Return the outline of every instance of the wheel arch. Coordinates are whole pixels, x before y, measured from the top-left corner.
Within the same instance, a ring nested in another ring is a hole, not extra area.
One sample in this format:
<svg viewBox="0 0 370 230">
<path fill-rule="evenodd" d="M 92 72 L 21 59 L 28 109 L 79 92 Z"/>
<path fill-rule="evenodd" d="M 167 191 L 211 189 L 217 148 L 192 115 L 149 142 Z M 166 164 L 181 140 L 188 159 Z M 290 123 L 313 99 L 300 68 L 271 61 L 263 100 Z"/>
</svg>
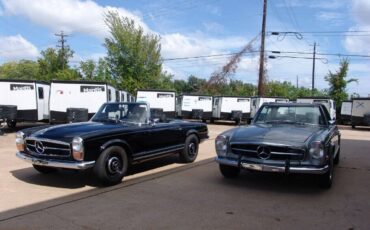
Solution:
<svg viewBox="0 0 370 230">
<path fill-rule="evenodd" d="M 122 147 L 126 152 L 127 156 L 131 162 L 132 158 L 132 154 L 133 154 L 132 150 L 130 146 L 126 141 L 119 139 L 114 139 L 106 142 L 102 145 L 101 145 L 100 149 L 100 153 L 101 153 L 108 148 L 113 146 L 117 146 Z"/>
<path fill-rule="evenodd" d="M 200 140 L 200 139 L 198 131 L 194 129 L 189 129 L 191 130 L 188 130 L 186 134 L 186 138 L 191 135 L 194 134 L 198 139 L 199 142 Z"/>
</svg>

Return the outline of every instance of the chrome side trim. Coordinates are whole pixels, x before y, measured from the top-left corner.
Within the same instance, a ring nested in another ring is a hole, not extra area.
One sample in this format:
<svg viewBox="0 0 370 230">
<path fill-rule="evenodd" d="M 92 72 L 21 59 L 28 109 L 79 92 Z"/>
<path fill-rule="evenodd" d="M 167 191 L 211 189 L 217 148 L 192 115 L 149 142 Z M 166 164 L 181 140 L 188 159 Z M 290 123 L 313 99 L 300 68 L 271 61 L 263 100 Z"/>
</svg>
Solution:
<svg viewBox="0 0 370 230">
<path fill-rule="evenodd" d="M 183 145 L 177 145 L 174 147 L 170 147 L 164 148 L 160 150 L 156 150 L 148 152 L 146 152 L 138 154 L 140 156 L 134 156 L 134 160 L 141 160 L 147 158 L 151 158 L 160 155 L 170 153 L 184 149 L 185 146 Z"/>
<path fill-rule="evenodd" d="M 95 161 L 84 161 L 80 162 L 68 161 L 45 159 L 35 157 L 26 155 L 21 152 L 17 152 L 16 155 L 18 158 L 34 165 L 46 166 L 50 167 L 63 168 L 69 169 L 84 170 L 92 167 L 95 165 Z"/>
</svg>

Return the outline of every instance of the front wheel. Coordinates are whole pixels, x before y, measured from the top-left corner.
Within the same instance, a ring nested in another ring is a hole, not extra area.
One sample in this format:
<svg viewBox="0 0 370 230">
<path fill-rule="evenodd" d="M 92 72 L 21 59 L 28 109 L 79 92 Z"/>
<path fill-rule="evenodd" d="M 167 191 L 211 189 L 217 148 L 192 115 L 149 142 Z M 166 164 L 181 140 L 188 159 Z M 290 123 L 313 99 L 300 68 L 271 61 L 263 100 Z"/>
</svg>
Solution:
<svg viewBox="0 0 370 230">
<path fill-rule="evenodd" d="M 237 167 L 230 166 L 221 164 L 220 163 L 219 167 L 221 174 L 226 178 L 234 178 L 238 177 L 240 173 L 240 169 Z"/>
<path fill-rule="evenodd" d="M 98 178 L 100 182 L 104 185 L 108 185 L 108 186 L 117 184 L 121 182 L 123 178 L 126 173 L 128 166 L 128 160 L 127 155 L 124 149 L 118 146 L 112 146 L 103 151 L 99 157 L 93 169 L 94 173 Z"/>
<path fill-rule="evenodd" d="M 180 153 L 180 161 L 184 163 L 189 163 L 194 162 L 198 154 L 199 145 L 199 141 L 197 136 L 193 134 L 192 134 L 188 136 L 185 141 L 185 146 L 184 150 Z"/>
<path fill-rule="evenodd" d="M 34 169 L 43 174 L 48 174 L 56 172 L 57 170 L 56 168 L 44 166 L 37 165 L 33 165 Z"/>
<path fill-rule="evenodd" d="M 319 183 L 320 187 L 327 189 L 329 189 L 332 185 L 334 175 L 334 171 L 333 160 L 331 157 L 329 164 L 329 171 L 324 174 L 319 176 Z"/>
</svg>

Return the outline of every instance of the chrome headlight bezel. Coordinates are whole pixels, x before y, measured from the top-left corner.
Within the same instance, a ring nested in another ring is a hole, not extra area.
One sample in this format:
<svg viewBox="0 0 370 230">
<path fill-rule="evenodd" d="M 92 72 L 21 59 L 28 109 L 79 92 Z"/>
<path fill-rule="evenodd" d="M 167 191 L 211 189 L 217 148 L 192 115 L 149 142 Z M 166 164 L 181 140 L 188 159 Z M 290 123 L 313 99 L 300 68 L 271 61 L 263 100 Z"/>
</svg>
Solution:
<svg viewBox="0 0 370 230">
<path fill-rule="evenodd" d="M 72 141 L 72 154 L 74 159 L 80 161 L 82 161 L 84 158 L 84 143 L 82 138 L 80 137 L 74 137 Z"/>
<path fill-rule="evenodd" d="M 216 152 L 218 156 L 225 156 L 227 155 L 228 147 L 229 137 L 224 135 L 220 135 L 216 137 L 215 142 L 215 146 Z"/>
<path fill-rule="evenodd" d="M 313 143 L 312 141 L 309 147 L 309 153 L 312 159 L 320 159 L 320 160 L 324 158 L 324 147 L 322 143 L 323 142 L 318 141 L 314 141 Z"/>
<path fill-rule="evenodd" d="M 25 142 L 24 137 L 25 139 L 25 135 L 22 131 L 18 131 L 15 136 L 16 136 L 15 140 L 16 146 L 19 152 L 20 150 L 21 152 L 24 151 L 25 147 Z"/>
</svg>

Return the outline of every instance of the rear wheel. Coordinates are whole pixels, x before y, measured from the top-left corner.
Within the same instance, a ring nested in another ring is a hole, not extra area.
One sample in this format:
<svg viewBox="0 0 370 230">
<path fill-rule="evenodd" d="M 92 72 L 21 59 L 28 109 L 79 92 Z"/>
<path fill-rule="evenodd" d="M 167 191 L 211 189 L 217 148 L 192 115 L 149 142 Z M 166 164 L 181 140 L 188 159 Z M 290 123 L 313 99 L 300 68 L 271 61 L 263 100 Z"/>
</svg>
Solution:
<svg viewBox="0 0 370 230">
<path fill-rule="evenodd" d="M 50 167 L 37 165 L 33 165 L 34 169 L 43 174 L 48 174 L 53 173 L 57 171 L 57 168 Z"/>
<path fill-rule="evenodd" d="M 127 155 L 124 149 L 118 146 L 112 146 L 103 151 L 99 157 L 93 169 L 94 173 L 98 178 L 100 182 L 104 185 L 114 185 L 120 183 L 126 173 L 128 166 L 128 160 Z"/>
<path fill-rule="evenodd" d="M 226 178 L 234 178 L 238 177 L 240 173 L 240 169 L 237 167 L 230 166 L 221 164 L 220 163 L 219 167 L 221 174 Z"/>
<path fill-rule="evenodd" d="M 208 121 L 206 119 L 202 119 L 202 122 L 205 123 Z"/>
<path fill-rule="evenodd" d="M 354 125 L 352 125 L 352 129 L 355 129 L 357 127 Z"/>
<path fill-rule="evenodd" d="M 180 153 L 180 161 L 184 163 L 189 163 L 194 162 L 198 154 L 199 145 L 199 141 L 197 136 L 193 134 L 192 134 L 188 136 L 185 141 L 185 146 L 184 150 Z"/>
</svg>

